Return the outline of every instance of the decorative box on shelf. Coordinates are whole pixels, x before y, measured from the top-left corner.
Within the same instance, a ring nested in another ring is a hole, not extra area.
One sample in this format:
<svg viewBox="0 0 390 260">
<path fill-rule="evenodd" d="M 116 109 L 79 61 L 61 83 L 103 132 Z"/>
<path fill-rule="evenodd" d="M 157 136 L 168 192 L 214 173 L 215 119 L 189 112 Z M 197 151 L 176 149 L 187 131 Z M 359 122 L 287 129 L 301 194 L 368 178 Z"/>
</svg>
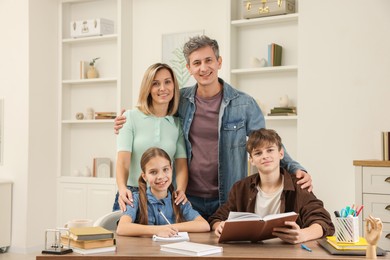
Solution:
<svg viewBox="0 0 390 260">
<path fill-rule="evenodd" d="M 246 1 L 247 0 L 243 1 L 242 16 L 247 19 L 252 18 L 257 18 L 261 17 L 279 15 L 291 13 L 295 13 L 295 0 L 250 0 Z"/>
<path fill-rule="evenodd" d="M 77 21 L 73 21 L 70 23 L 71 37 L 74 38 L 103 35 L 112 34 L 114 33 L 114 22 L 110 20 L 102 18 L 96 18 L 98 19 L 83 20 Z"/>
</svg>

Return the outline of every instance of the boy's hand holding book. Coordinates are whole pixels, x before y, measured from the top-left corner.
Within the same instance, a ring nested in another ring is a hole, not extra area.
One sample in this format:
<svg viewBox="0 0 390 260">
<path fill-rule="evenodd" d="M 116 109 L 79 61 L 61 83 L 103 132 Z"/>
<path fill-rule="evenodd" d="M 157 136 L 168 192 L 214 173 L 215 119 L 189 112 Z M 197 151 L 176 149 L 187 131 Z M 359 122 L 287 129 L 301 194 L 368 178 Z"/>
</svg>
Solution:
<svg viewBox="0 0 390 260">
<path fill-rule="evenodd" d="M 225 221 L 223 221 L 215 223 L 215 226 L 217 226 L 215 229 L 215 234 L 219 237 L 221 236 L 223 228 L 224 228 Z"/>
<path fill-rule="evenodd" d="M 304 242 L 310 240 L 314 239 L 317 237 L 321 237 L 323 233 L 323 230 L 321 225 L 317 223 L 312 223 L 309 227 L 301 228 L 300 227 L 295 221 L 288 221 L 284 222 L 285 226 L 283 227 L 275 227 L 273 230 L 272 235 L 273 235 L 279 238 L 285 242 L 292 244 L 296 244 Z"/>
<path fill-rule="evenodd" d="M 284 222 L 285 226 L 281 227 L 277 227 L 273 228 L 273 230 L 272 235 L 273 235 L 288 243 L 293 244 L 301 243 L 302 242 L 306 241 L 306 240 L 299 225 L 294 221 L 286 221 Z"/>
</svg>

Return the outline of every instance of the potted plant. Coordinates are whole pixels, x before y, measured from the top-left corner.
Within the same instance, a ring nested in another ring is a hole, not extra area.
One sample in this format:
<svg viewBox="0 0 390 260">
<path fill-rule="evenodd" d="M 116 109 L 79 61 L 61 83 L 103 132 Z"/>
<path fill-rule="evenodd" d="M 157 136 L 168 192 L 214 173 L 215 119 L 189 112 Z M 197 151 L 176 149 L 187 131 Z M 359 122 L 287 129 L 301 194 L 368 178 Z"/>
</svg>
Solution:
<svg viewBox="0 0 390 260">
<path fill-rule="evenodd" d="M 95 57 L 97 58 L 93 58 L 89 63 L 89 68 L 87 72 L 87 78 L 91 79 L 92 78 L 96 78 L 98 77 L 98 73 L 95 67 L 95 62 L 101 57 Z"/>
</svg>

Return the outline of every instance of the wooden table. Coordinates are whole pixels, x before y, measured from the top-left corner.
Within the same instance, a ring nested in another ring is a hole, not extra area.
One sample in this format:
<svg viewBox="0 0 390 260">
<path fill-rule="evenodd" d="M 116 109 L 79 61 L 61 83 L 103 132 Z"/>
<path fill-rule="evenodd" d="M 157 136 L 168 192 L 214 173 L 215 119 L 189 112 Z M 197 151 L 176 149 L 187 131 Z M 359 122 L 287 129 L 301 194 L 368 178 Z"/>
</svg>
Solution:
<svg viewBox="0 0 390 260">
<path fill-rule="evenodd" d="M 284 243 L 278 239 L 273 239 L 254 244 L 250 243 L 218 244 L 218 239 L 212 231 L 208 233 L 189 233 L 191 242 L 203 243 L 212 245 L 223 246 L 223 253 L 214 254 L 200 257 L 203 259 L 226 259 L 230 260 L 235 259 L 243 260 L 256 259 L 344 259 L 366 259 L 362 256 L 333 256 L 329 254 L 315 241 L 310 241 L 305 243 L 313 251 L 309 252 L 300 248 L 300 245 L 292 245 Z M 159 251 L 162 242 L 155 242 L 150 238 L 128 237 L 117 236 L 117 252 L 91 255 L 79 255 L 74 253 L 65 255 L 38 255 L 35 260 L 63 260 L 67 259 L 74 260 L 87 260 L 91 259 L 98 260 L 119 260 L 130 259 L 143 260 L 150 259 L 155 260 L 159 259 L 168 260 L 184 260 L 193 259 L 196 257 Z M 384 257 L 378 257 L 378 260 L 385 259 L 390 259 L 389 253 Z"/>
</svg>

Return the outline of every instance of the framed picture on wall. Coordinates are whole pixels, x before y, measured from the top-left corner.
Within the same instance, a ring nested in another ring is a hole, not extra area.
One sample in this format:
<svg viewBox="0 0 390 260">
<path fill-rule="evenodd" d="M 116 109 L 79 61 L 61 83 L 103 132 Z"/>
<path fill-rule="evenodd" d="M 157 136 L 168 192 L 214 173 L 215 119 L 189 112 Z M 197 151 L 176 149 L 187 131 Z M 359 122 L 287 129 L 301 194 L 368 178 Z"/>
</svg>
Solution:
<svg viewBox="0 0 390 260">
<path fill-rule="evenodd" d="M 110 178 L 111 176 L 111 160 L 108 158 L 94 158 L 93 161 L 93 177 L 106 178 Z"/>
<path fill-rule="evenodd" d="M 162 62 L 167 64 L 171 66 L 174 71 L 178 81 L 180 88 L 193 85 L 196 83 L 195 79 L 191 76 L 186 67 L 186 61 L 183 54 L 183 46 L 190 38 L 195 36 L 204 34 L 204 29 L 199 31 L 187 32 L 182 33 L 166 34 L 162 36 Z"/>
</svg>

